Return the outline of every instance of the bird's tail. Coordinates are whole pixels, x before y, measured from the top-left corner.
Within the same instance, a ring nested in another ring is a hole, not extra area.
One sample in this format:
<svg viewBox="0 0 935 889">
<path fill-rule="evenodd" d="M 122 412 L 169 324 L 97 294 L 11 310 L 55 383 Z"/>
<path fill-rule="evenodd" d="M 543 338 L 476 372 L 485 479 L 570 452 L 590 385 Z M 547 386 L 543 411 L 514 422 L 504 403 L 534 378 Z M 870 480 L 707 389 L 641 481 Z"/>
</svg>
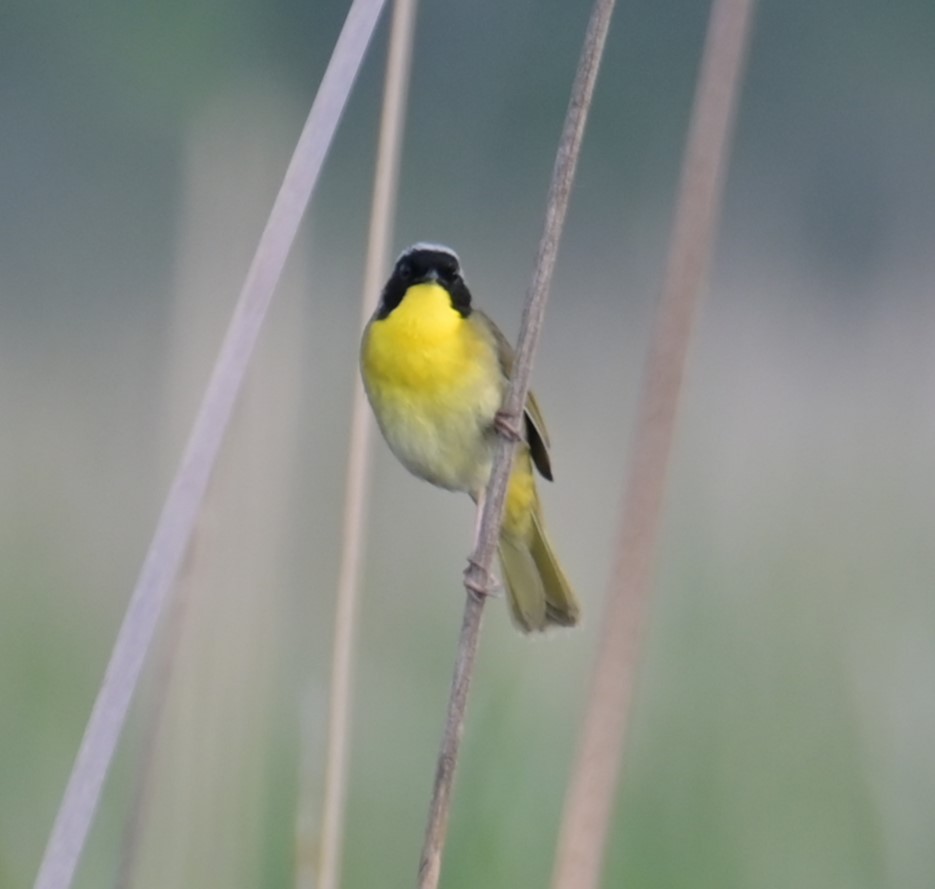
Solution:
<svg viewBox="0 0 935 889">
<path fill-rule="evenodd" d="M 504 576 L 504 583 L 513 621 L 524 632 L 543 631 L 550 625 L 573 626 L 579 621 L 580 607 L 573 590 L 555 556 L 544 530 L 537 496 L 533 488 L 527 514 L 519 521 L 511 517 L 510 501 L 513 491 L 509 493 L 505 520 L 500 536 L 498 549 Z M 516 480 L 511 479 L 511 490 Z"/>
</svg>

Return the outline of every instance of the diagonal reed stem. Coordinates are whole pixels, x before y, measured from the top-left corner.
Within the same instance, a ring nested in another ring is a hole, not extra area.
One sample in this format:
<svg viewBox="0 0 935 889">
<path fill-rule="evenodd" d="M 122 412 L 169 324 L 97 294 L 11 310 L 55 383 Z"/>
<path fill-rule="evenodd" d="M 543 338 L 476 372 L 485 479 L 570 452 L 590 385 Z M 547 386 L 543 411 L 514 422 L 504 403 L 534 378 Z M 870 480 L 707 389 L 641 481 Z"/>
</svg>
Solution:
<svg viewBox="0 0 935 889">
<path fill-rule="evenodd" d="M 484 499 L 478 536 L 465 574 L 466 600 L 441 748 L 438 758 L 429 815 L 419 869 L 419 889 L 437 889 L 450 810 L 453 779 L 464 728 L 466 704 L 478 646 L 485 594 L 475 591 L 486 589 L 500 528 L 514 448 L 514 442 L 501 437 Z M 586 123 L 615 0 L 596 0 L 592 9 L 557 152 L 546 208 L 546 217 L 533 278 L 526 299 L 509 389 L 502 409 L 510 416 L 521 417 L 526 399 L 535 349 L 538 341 Z"/>
<path fill-rule="evenodd" d="M 273 294 L 382 7 L 385 0 L 354 0 L 340 35 L 257 248 L 197 416 L 178 471 L 171 486 L 120 629 L 39 868 L 34 889 L 66 889 L 70 887 L 99 802 L 100 796 L 159 617 L 184 557 L 252 352 Z"/>
<path fill-rule="evenodd" d="M 316 881 L 316 838 L 313 795 L 309 787 L 301 793 L 296 843 L 296 889 L 339 889 L 341 862 L 345 823 L 352 703 L 353 663 L 358 593 L 365 541 L 366 493 L 369 488 L 372 421 L 359 376 L 355 375 L 342 537 L 343 541 L 337 590 L 320 847 Z M 391 27 L 362 299 L 362 325 L 374 312 L 388 259 L 395 209 L 417 4 L 417 0 L 396 0 Z M 312 764 L 307 761 L 302 772 L 309 776 Z"/>
<path fill-rule="evenodd" d="M 706 278 L 721 204 L 730 140 L 752 16 L 752 0 L 713 0 L 686 148 L 665 276 L 646 365 L 629 474 L 622 505 L 616 564 L 609 591 L 601 641 L 561 826 L 552 889 L 597 889 L 616 795 L 651 580 L 653 557 L 659 530 L 667 470 L 673 440 L 678 400 L 697 301 Z"/>
</svg>

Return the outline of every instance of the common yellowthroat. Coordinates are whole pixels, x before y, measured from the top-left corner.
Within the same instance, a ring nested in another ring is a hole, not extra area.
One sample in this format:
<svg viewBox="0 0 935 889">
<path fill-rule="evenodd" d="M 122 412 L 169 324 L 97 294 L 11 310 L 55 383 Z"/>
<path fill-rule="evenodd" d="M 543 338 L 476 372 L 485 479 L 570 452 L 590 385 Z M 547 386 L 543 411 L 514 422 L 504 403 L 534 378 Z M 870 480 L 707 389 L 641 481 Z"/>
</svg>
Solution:
<svg viewBox="0 0 935 889">
<path fill-rule="evenodd" d="M 473 306 L 457 254 L 445 246 L 419 242 L 399 255 L 375 313 L 363 332 L 360 360 L 363 383 L 383 436 L 398 459 L 415 475 L 445 489 L 467 492 L 477 502 L 483 497 L 491 471 L 500 413 L 513 362 L 512 347 L 491 319 Z M 543 630 L 550 625 L 572 626 L 579 620 L 579 603 L 545 536 L 533 465 L 549 481 L 552 477 L 546 429 L 536 400 L 530 391 L 524 410 L 522 437 L 515 454 L 498 548 L 512 619 L 523 632 Z"/>
</svg>

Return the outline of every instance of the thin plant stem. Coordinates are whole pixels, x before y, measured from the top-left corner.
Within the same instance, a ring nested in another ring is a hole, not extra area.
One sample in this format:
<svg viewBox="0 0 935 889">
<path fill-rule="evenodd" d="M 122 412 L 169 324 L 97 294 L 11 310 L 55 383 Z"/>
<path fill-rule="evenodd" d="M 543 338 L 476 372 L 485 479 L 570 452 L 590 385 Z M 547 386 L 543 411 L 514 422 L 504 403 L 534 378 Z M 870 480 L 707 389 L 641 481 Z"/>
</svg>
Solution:
<svg viewBox="0 0 935 889">
<path fill-rule="evenodd" d="M 438 885 L 449 817 L 453 779 L 463 733 L 467 698 L 473 673 L 493 557 L 497 544 L 515 443 L 510 437 L 501 435 L 481 512 L 479 532 L 465 575 L 466 599 L 445 725 L 437 765 L 418 877 L 418 889 L 434 889 Z M 527 294 L 509 389 L 502 410 L 518 426 L 525 405 L 535 350 L 540 333 L 587 118 L 614 6 L 614 0 L 596 0 L 592 9 L 557 152 L 547 201 L 545 222 L 532 281 Z"/>
<path fill-rule="evenodd" d="M 677 407 L 696 306 L 706 278 L 719 216 L 732 129 L 752 17 L 752 0 L 713 0 L 686 148 L 665 274 L 645 369 L 633 448 L 622 504 L 616 563 L 609 590 L 603 629 L 577 752 L 565 804 L 552 882 L 553 889 L 595 889 L 599 884 L 616 795 L 651 584 L 652 565 L 660 523 L 667 470 L 674 436 Z"/>
<path fill-rule="evenodd" d="M 366 493 L 369 487 L 373 422 L 358 374 L 355 380 L 346 482 L 341 557 L 337 588 L 320 845 L 316 881 L 315 850 L 318 844 L 314 825 L 312 789 L 307 783 L 300 798 L 296 848 L 296 889 L 339 889 L 345 824 L 351 725 L 354 651 L 359 588 L 366 532 Z M 392 18 L 362 298 L 362 327 L 376 308 L 381 279 L 385 272 L 392 236 L 417 5 L 416 0 L 396 0 Z M 306 762 L 302 774 L 311 774 L 311 763 Z M 311 745 L 305 744 L 306 756 Z"/>
<path fill-rule="evenodd" d="M 101 793 L 161 612 L 181 566 L 253 349 L 290 249 L 385 0 L 354 0 L 304 127 L 251 264 L 180 465 L 165 502 L 120 629 L 39 868 L 34 889 L 69 889 L 100 800 Z"/>
</svg>

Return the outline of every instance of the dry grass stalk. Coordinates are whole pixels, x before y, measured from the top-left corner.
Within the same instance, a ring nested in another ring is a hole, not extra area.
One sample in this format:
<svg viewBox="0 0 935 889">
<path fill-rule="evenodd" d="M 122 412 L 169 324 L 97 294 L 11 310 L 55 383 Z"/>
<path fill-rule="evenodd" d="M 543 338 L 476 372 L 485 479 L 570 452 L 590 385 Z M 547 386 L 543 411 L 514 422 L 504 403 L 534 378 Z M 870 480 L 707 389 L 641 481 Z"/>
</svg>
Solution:
<svg viewBox="0 0 935 889">
<path fill-rule="evenodd" d="M 369 488 L 370 452 L 373 426 L 369 407 L 358 377 L 354 393 L 346 483 L 341 556 L 337 592 L 328 721 L 328 731 L 319 855 L 316 868 L 317 835 L 315 824 L 313 787 L 303 787 L 300 793 L 296 843 L 296 889 L 339 889 L 345 820 L 352 703 L 353 663 L 358 593 L 365 541 L 366 493 Z M 413 0 L 396 0 L 391 28 L 362 300 L 362 327 L 375 309 L 388 258 L 395 209 L 417 2 Z M 311 774 L 311 763 L 306 763 L 301 773 Z"/>
<path fill-rule="evenodd" d="M 646 367 L 627 486 L 622 504 L 617 558 L 578 751 L 566 801 L 552 884 L 555 889 L 594 889 L 599 885 L 607 837 L 614 806 L 647 602 L 679 395 L 697 300 L 706 278 L 721 202 L 730 138 L 752 16 L 752 0 L 715 0 L 711 13 L 684 160 L 665 277 Z"/>
<path fill-rule="evenodd" d="M 483 505 L 478 536 L 465 576 L 466 600 L 441 748 L 438 759 L 429 816 L 420 863 L 418 884 L 421 889 L 435 889 L 439 882 L 442 854 L 447 830 L 454 773 L 464 728 L 466 704 L 477 651 L 486 589 L 501 524 L 506 490 L 514 448 L 513 441 L 501 438 Z M 504 402 L 504 410 L 509 416 L 521 417 L 526 399 L 534 354 L 541 328 L 560 238 L 566 215 L 585 126 L 615 0 L 596 0 L 590 18 L 557 153 L 547 204 L 545 223 L 532 282 L 525 303 L 510 387 Z"/>
<path fill-rule="evenodd" d="M 354 0 L 259 243 L 177 473 L 168 494 L 122 624 L 70 776 L 35 882 L 35 889 L 69 889 L 95 815 L 102 790 L 162 609 L 179 571 L 262 323 L 374 28 L 384 0 Z"/>
</svg>

